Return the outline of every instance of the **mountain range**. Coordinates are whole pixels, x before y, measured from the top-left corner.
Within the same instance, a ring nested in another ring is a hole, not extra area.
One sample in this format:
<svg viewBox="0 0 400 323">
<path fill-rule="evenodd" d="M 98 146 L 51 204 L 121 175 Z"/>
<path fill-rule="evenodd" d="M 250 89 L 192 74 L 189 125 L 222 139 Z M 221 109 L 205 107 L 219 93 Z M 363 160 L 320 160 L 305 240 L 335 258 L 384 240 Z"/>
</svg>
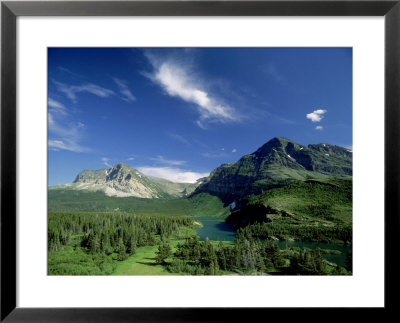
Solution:
<svg viewBox="0 0 400 323">
<path fill-rule="evenodd" d="M 135 197 L 153 199 L 190 196 L 192 197 L 201 193 L 208 193 L 219 196 L 228 196 L 235 197 L 258 192 L 283 182 L 294 180 L 302 180 L 331 177 L 345 177 L 352 176 L 352 151 L 345 148 L 324 143 L 305 146 L 285 138 L 275 137 L 254 152 L 243 156 L 235 163 L 224 164 L 213 170 L 207 178 L 200 179 L 195 183 L 176 183 L 160 178 L 149 178 L 137 170 L 121 163 L 106 169 L 94 170 L 85 170 L 79 173 L 73 183 L 50 187 L 51 190 L 61 189 L 76 190 L 103 191 L 107 196 L 128 197 Z"/>
<path fill-rule="evenodd" d="M 262 146 L 254 152 L 243 156 L 238 162 L 234 163 L 223 164 L 211 172 L 202 185 L 198 186 L 193 194 L 200 192 L 205 192 L 214 193 L 218 195 L 233 195 L 242 196 L 246 194 L 259 192 L 280 183 L 292 180 L 304 180 L 316 178 L 335 177 L 343 177 L 352 176 L 352 151 L 345 148 L 324 143 L 305 146 L 284 138 L 275 137 Z"/>
</svg>

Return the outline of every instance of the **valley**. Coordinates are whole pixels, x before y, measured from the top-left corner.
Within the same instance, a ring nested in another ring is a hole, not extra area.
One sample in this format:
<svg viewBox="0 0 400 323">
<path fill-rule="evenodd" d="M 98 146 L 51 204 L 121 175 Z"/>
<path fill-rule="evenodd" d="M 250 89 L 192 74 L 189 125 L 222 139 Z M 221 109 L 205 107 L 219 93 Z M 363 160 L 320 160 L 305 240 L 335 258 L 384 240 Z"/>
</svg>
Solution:
<svg viewBox="0 0 400 323">
<path fill-rule="evenodd" d="M 270 274 L 289 275 L 350 275 L 352 270 L 352 152 L 348 149 L 327 144 L 321 144 L 304 146 L 284 138 L 273 138 L 254 152 L 240 158 L 236 163 L 224 164 L 213 170 L 207 178 L 203 178 L 194 183 L 175 183 L 163 179 L 151 178 L 122 163 L 100 170 L 86 170 L 79 173 L 73 183 L 49 187 L 48 194 L 48 275 L 266 275 Z"/>
</svg>

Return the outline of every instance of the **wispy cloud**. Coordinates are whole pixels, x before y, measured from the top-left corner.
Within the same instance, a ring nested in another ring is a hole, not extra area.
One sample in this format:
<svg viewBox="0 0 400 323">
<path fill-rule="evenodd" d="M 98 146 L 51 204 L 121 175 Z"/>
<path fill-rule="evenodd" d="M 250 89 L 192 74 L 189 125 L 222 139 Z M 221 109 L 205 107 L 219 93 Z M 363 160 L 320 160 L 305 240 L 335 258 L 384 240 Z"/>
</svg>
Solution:
<svg viewBox="0 0 400 323">
<path fill-rule="evenodd" d="M 318 110 L 314 110 L 312 113 L 308 113 L 306 116 L 306 118 L 310 119 L 313 122 L 319 122 L 325 117 L 323 116 L 327 111 L 328 110 L 319 109 Z"/>
<path fill-rule="evenodd" d="M 235 147 L 232 151 L 232 153 L 236 153 L 237 151 L 237 149 Z"/>
<path fill-rule="evenodd" d="M 52 99 L 53 98 L 48 98 L 48 105 L 49 107 L 62 110 L 63 109 L 65 109 L 64 105 L 61 103 L 57 101 Z"/>
<path fill-rule="evenodd" d="M 158 156 L 154 158 L 151 158 L 149 159 L 159 164 L 161 164 L 173 166 L 178 166 L 186 164 L 186 161 L 178 160 L 170 160 L 166 159 L 162 156 L 158 155 L 160 156 Z"/>
<path fill-rule="evenodd" d="M 197 179 L 208 176 L 210 173 L 202 172 L 196 172 L 185 170 L 179 168 L 165 167 L 156 167 L 144 166 L 142 167 L 137 167 L 138 170 L 147 176 L 152 177 L 157 177 L 166 179 L 174 182 L 178 182 L 195 183 Z"/>
<path fill-rule="evenodd" d="M 221 158 L 228 157 L 228 154 L 224 153 L 226 152 L 216 153 L 211 153 L 205 152 L 207 153 L 201 153 L 201 157 L 202 156 L 206 158 Z"/>
<path fill-rule="evenodd" d="M 114 81 L 117 85 L 119 89 L 120 94 L 122 95 L 121 99 L 125 101 L 130 103 L 131 102 L 136 101 L 136 98 L 132 93 L 128 87 L 126 81 L 118 79 L 119 78 L 113 78 Z"/>
<path fill-rule="evenodd" d="M 279 71 L 276 65 L 272 63 L 269 64 L 263 67 L 263 69 L 266 74 L 274 79 L 279 82 L 281 82 L 285 79 L 284 78 L 283 74 Z"/>
<path fill-rule="evenodd" d="M 66 150 L 74 152 L 86 152 L 89 150 L 88 149 L 80 145 L 74 141 L 69 139 L 59 140 L 49 139 L 48 141 L 48 145 L 49 149 L 54 150 L 52 151 Z"/>
<path fill-rule="evenodd" d="M 316 125 L 315 129 L 318 130 L 322 131 L 323 130 L 323 126 L 319 126 L 321 125 L 317 126 Z"/>
<path fill-rule="evenodd" d="M 128 161 L 132 161 L 136 159 L 135 158 L 131 156 L 132 157 L 127 158 Z"/>
<path fill-rule="evenodd" d="M 66 150 L 76 152 L 88 152 L 90 149 L 81 145 L 80 143 L 85 126 L 82 122 L 72 121 L 64 105 L 50 98 L 48 100 L 48 131 L 49 135 L 48 144 L 49 149 L 56 151 L 61 150 Z"/>
<path fill-rule="evenodd" d="M 62 66 L 58 66 L 57 69 L 61 72 L 68 75 L 69 76 L 73 78 L 77 78 L 80 79 L 84 78 L 83 76 L 72 71 L 67 68 L 66 68 Z"/>
<path fill-rule="evenodd" d="M 113 166 L 109 163 L 110 159 L 106 157 L 102 157 L 101 160 L 105 166 L 109 167 Z"/>
<path fill-rule="evenodd" d="M 168 133 L 168 137 L 169 136 L 173 139 L 174 139 L 188 146 L 191 146 L 191 144 L 188 139 L 187 139 L 183 136 L 176 134 Z"/>
<path fill-rule="evenodd" d="M 79 132 L 86 126 L 81 122 L 69 122 L 62 118 L 57 116 L 54 116 L 50 111 L 48 114 L 48 121 L 49 133 L 57 135 L 61 137 L 75 138 L 79 137 Z"/>
<path fill-rule="evenodd" d="M 51 113 L 60 114 L 66 115 L 66 110 L 65 106 L 61 103 L 49 97 L 48 100 L 48 108 Z"/>
<path fill-rule="evenodd" d="M 54 84 L 57 86 L 57 90 L 61 92 L 66 95 L 66 97 L 73 101 L 73 102 L 77 102 L 77 94 L 86 92 L 102 98 L 107 98 L 115 94 L 115 92 L 111 90 L 92 83 L 86 83 L 79 85 L 70 85 L 60 82 L 53 80 Z"/>
<path fill-rule="evenodd" d="M 206 90 L 204 84 L 194 72 L 183 64 L 172 59 L 163 59 L 147 52 L 146 51 L 145 55 L 153 67 L 153 73 L 142 73 L 156 84 L 158 84 L 169 96 L 176 97 L 195 105 L 200 116 L 196 122 L 199 127 L 204 128 L 207 121 L 224 123 L 228 122 L 239 121 L 240 117 L 237 111 L 232 107 L 218 100 L 213 94 Z"/>
</svg>

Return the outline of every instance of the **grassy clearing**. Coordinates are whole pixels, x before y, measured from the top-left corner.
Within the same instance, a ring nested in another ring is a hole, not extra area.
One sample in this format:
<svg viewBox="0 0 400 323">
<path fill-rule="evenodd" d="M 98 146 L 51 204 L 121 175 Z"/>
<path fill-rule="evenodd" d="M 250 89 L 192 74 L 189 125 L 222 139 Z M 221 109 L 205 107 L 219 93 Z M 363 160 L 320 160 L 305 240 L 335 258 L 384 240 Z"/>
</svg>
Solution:
<svg viewBox="0 0 400 323">
<path fill-rule="evenodd" d="M 188 275 L 184 273 L 171 273 L 168 271 L 161 265 L 156 262 L 156 252 L 159 246 L 157 245 L 155 246 L 149 246 L 137 248 L 135 254 L 131 256 L 124 261 L 118 263 L 116 268 L 112 275 L 171 275 Z M 169 243 L 173 252 L 175 252 L 177 244 L 185 241 L 183 240 L 177 240 L 171 241 Z M 233 242 L 223 241 L 224 246 L 233 245 Z M 217 241 L 211 241 L 214 247 L 217 247 L 220 243 Z M 232 272 L 228 271 L 221 271 L 220 274 L 233 274 Z M 167 259 L 167 263 L 168 262 L 172 261 L 172 257 Z"/>
<path fill-rule="evenodd" d="M 157 245 L 155 246 L 149 246 L 137 248 L 135 254 L 131 256 L 126 260 L 118 263 L 116 268 L 112 275 L 178 275 L 180 274 L 172 273 L 168 272 L 164 267 L 156 262 L 156 252 L 159 246 Z M 183 242 L 183 240 L 169 242 L 173 252 L 176 250 L 176 246 L 179 242 Z"/>
<path fill-rule="evenodd" d="M 158 246 L 147 246 L 145 247 L 141 247 L 137 249 L 135 254 L 131 256 L 126 260 L 118 263 L 116 270 L 111 275 L 173 275 L 166 270 L 162 265 L 156 263 L 155 259 Z"/>
</svg>

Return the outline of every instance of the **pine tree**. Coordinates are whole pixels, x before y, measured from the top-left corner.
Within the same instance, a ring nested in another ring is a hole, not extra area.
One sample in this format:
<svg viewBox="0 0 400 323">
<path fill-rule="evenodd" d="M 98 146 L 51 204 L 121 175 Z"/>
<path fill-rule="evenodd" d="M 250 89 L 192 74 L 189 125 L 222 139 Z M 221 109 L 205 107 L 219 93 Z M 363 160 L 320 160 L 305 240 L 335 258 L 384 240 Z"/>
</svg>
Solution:
<svg viewBox="0 0 400 323">
<path fill-rule="evenodd" d="M 166 262 L 166 260 L 172 253 L 171 249 L 169 245 L 165 243 L 160 246 L 159 247 L 157 252 L 156 253 L 156 259 L 158 263 L 165 264 Z"/>
<path fill-rule="evenodd" d="M 224 249 L 220 249 L 217 254 L 218 261 L 219 265 L 222 270 L 226 270 L 227 268 L 227 263 L 225 254 Z"/>
<path fill-rule="evenodd" d="M 119 240 L 118 249 L 118 260 L 122 261 L 126 259 L 127 257 L 125 244 L 124 246 L 122 239 Z"/>
<path fill-rule="evenodd" d="M 133 236 L 132 236 L 129 241 L 128 243 L 127 252 L 132 255 L 136 252 L 136 242 Z"/>
<path fill-rule="evenodd" d="M 91 253 L 96 253 L 100 251 L 100 245 L 99 241 L 98 236 L 91 232 L 88 237 L 88 249 L 89 249 Z"/>
<path fill-rule="evenodd" d="M 264 272 L 266 268 L 265 267 L 264 261 L 262 256 L 259 253 L 257 260 L 256 267 L 257 271 L 262 273 Z"/>
</svg>

